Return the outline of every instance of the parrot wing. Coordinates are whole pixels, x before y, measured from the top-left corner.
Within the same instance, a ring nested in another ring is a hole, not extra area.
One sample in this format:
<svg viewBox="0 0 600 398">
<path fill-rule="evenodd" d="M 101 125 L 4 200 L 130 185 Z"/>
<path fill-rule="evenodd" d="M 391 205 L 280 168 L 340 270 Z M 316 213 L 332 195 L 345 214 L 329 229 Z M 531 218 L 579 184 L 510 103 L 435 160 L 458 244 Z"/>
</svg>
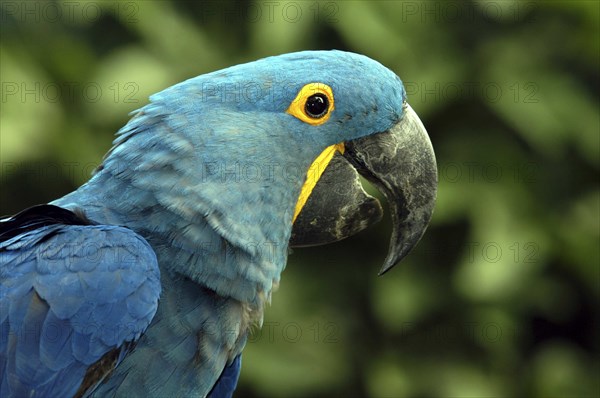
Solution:
<svg viewBox="0 0 600 398">
<path fill-rule="evenodd" d="M 11 218 L 0 221 L 0 396 L 66 396 L 81 395 L 95 387 L 123 358 L 150 323 L 157 309 L 160 292 L 160 276 L 155 252 L 143 238 L 127 228 L 93 224 L 76 213 L 51 205 L 40 205 L 26 210 Z"/>
</svg>

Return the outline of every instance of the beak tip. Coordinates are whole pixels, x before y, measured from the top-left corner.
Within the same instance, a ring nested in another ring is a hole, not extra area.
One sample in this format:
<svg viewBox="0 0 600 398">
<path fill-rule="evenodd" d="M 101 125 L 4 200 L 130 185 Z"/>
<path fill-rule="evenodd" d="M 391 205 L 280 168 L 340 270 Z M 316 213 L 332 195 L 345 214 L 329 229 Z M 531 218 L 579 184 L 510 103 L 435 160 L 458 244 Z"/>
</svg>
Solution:
<svg viewBox="0 0 600 398">
<path fill-rule="evenodd" d="M 389 252 L 385 260 L 383 265 L 379 271 L 377 276 L 382 276 L 388 272 L 398 264 L 399 264 L 402 259 L 410 252 L 414 245 L 405 246 L 401 248 L 399 252 L 394 252 L 393 249 Z"/>
</svg>

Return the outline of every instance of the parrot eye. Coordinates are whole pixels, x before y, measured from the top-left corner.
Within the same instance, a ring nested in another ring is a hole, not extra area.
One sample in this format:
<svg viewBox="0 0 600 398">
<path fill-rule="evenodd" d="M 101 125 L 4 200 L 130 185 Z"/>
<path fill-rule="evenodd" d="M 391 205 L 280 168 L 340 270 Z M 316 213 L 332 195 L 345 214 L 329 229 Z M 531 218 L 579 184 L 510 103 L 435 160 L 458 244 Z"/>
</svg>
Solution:
<svg viewBox="0 0 600 398">
<path fill-rule="evenodd" d="M 311 96 L 306 100 L 305 107 L 305 111 L 307 115 L 313 118 L 321 118 L 327 113 L 329 105 L 329 101 L 327 97 L 323 94 L 319 93 Z"/>
<path fill-rule="evenodd" d="M 309 83 L 302 87 L 288 108 L 286 112 L 287 113 L 310 125 L 320 125 L 326 122 L 334 109 L 334 97 L 331 87 L 323 83 Z"/>
</svg>

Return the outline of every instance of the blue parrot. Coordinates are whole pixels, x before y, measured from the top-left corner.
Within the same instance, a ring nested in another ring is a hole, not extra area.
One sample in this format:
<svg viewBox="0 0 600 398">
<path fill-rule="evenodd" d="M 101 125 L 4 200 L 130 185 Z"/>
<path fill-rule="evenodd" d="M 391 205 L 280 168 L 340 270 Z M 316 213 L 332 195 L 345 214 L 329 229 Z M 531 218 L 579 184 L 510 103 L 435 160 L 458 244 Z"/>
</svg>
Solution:
<svg viewBox="0 0 600 398">
<path fill-rule="evenodd" d="M 290 248 L 327 243 L 346 238 L 380 219 L 381 205 L 361 189 L 359 174 L 373 182 L 387 197 L 393 225 L 389 252 L 380 273 L 386 272 L 413 248 L 424 233 L 434 208 L 437 180 L 434 152 L 424 126 L 407 103 L 403 83 L 392 71 L 366 56 L 340 51 L 305 51 L 266 58 L 192 78 L 151 96 L 148 104 L 133 113 L 90 180 L 77 190 L 50 203 L 35 206 L 0 221 L 0 397 L 104 397 L 108 396 L 147 397 L 229 397 L 234 391 L 241 368 L 241 355 L 251 327 L 262 323 L 264 309 L 278 285 Z"/>
</svg>

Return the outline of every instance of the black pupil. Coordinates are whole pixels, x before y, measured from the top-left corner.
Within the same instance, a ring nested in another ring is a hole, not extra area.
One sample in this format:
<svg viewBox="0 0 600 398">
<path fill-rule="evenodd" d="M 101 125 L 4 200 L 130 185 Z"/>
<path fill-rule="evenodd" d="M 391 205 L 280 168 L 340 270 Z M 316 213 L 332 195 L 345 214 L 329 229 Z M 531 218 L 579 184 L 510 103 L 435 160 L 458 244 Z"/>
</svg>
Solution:
<svg viewBox="0 0 600 398">
<path fill-rule="evenodd" d="M 308 98 L 305 105 L 305 110 L 308 115 L 313 118 L 321 118 L 326 114 L 328 110 L 329 102 L 327 96 L 323 94 L 317 93 L 319 94 L 314 94 L 309 97 Z"/>
</svg>

